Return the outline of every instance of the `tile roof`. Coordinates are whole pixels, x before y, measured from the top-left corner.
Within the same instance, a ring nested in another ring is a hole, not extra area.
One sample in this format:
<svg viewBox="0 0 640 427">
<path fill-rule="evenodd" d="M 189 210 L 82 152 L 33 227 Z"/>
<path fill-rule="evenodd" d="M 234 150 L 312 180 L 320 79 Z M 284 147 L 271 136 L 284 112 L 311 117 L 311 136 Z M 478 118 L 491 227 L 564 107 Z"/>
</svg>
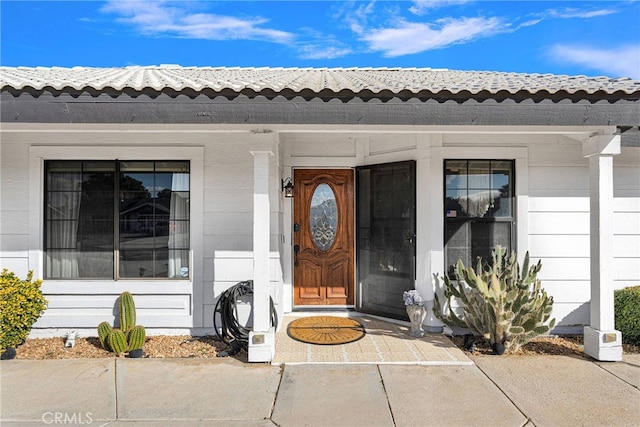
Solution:
<svg viewBox="0 0 640 427">
<path fill-rule="evenodd" d="M 338 92 L 347 91 L 357 94 L 367 92 L 376 94 L 385 91 L 393 93 L 408 92 L 415 93 L 427 91 L 432 93 L 447 92 L 454 94 L 467 92 L 473 95 L 483 92 L 494 94 L 505 91 L 512 94 L 524 91 L 534 94 L 541 92 L 553 94 L 562 92 L 570 94 L 580 93 L 593 94 L 597 93 L 636 95 L 640 94 L 640 81 L 627 78 L 618 78 L 475 71 L 457 71 L 445 69 L 415 68 L 242 68 L 220 67 L 187 67 L 168 65 L 155 66 L 133 66 L 120 68 L 60 67 L 10 67 L 0 66 L 0 88 L 11 88 L 21 90 L 29 87 L 39 90 L 49 87 L 60 91 L 70 88 L 77 90 L 92 89 L 98 91 L 107 89 L 143 91 L 147 87 L 158 91 L 169 89 L 177 91 L 191 89 L 197 92 L 207 89 L 215 91 L 231 90 L 239 93 L 245 90 L 301 93 L 308 90 L 318 94 L 322 91 Z"/>
</svg>

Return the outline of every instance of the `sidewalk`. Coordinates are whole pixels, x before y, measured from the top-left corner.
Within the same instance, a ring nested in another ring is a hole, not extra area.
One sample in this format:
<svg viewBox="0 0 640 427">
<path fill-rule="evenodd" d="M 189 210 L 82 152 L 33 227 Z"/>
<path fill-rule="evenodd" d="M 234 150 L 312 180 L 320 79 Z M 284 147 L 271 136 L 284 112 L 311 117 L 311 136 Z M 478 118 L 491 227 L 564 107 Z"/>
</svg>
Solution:
<svg viewBox="0 0 640 427">
<path fill-rule="evenodd" d="M 81 425 L 108 426 L 421 426 L 639 426 L 640 421 L 640 355 L 625 355 L 625 362 L 601 363 L 577 357 L 557 356 L 473 356 L 471 365 L 335 364 L 302 364 L 288 365 L 250 364 L 231 359 L 115 359 L 34 361 L 14 360 L 0 362 L 1 398 L 0 418 L 3 426 Z"/>
</svg>

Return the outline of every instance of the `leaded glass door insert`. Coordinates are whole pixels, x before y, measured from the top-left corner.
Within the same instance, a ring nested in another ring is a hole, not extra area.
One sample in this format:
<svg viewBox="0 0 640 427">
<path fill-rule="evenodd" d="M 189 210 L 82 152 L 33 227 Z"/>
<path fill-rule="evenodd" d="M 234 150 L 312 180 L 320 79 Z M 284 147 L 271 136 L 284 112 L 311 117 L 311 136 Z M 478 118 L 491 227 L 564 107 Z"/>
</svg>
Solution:
<svg viewBox="0 0 640 427">
<path fill-rule="evenodd" d="M 316 187 L 311 200 L 310 213 L 310 221 L 311 233 L 315 246 L 320 250 L 325 252 L 329 250 L 335 240 L 338 220 L 338 214 L 335 194 L 330 186 L 326 183 L 322 183 Z"/>
</svg>

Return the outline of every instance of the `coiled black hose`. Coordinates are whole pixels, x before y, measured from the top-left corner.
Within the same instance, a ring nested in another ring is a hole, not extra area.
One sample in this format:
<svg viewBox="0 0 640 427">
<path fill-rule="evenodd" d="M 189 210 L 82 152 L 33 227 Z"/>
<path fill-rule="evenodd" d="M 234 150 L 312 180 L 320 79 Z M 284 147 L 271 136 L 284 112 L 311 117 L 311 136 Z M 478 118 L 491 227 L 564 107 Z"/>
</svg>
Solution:
<svg viewBox="0 0 640 427">
<path fill-rule="evenodd" d="M 237 310 L 237 301 L 242 297 L 246 295 L 253 295 L 253 280 L 249 280 L 240 282 L 223 292 L 220 296 L 216 304 L 213 316 L 213 324 L 218 338 L 222 341 L 230 345 L 230 349 L 219 353 L 217 357 L 224 357 L 237 354 L 242 349 L 248 349 L 249 335 L 250 329 L 240 324 L 236 316 Z M 277 327 L 277 314 L 273 300 L 270 296 L 271 326 Z M 221 325 L 217 324 L 217 317 L 219 317 Z"/>
</svg>

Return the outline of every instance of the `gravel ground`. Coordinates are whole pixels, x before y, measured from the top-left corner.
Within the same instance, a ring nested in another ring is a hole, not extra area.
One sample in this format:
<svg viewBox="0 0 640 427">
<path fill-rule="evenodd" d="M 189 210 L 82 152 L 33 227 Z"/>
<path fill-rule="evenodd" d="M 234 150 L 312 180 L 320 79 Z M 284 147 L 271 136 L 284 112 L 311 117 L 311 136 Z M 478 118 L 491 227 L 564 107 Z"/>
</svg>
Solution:
<svg viewBox="0 0 640 427">
<path fill-rule="evenodd" d="M 51 338 L 29 339 L 23 344 L 17 347 L 17 354 L 16 359 L 68 359 L 91 358 L 112 358 L 118 356 L 103 349 L 97 337 L 76 338 L 74 347 L 65 347 L 65 338 Z M 228 344 L 218 341 L 217 337 L 205 336 L 201 337 L 181 336 L 153 336 L 147 338 L 144 347 L 145 357 L 156 358 L 215 358 L 218 353 L 228 349 Z"/>
<path fill-rule="evenodd" d="M 579 335 L 574 335 L 570 336 L 546 336 L 538 337 L 530 342 L 522 346 L 514 355 L 575 355 L 584 356 L 583 336 Z M 493 350 L 487 341 L 481 339 L 475 342 L 474 355 L 494 355 Z M 640 347 L 626 344 L 623 344 L 623 353 L 640 353 Z M 455 336 L 450 338 L 458 347 L 464 350 L 464 336 Z"/>
<path fill-rule="evenodd" d="M 154 358 L 215 358 L 218 353 L 229 349 L 228 345 L 211 336 L 195 337 L 183 335 L 184 336 L 156 336 L 148 337 L 144 345 L 145 357 Z M 103 349 L 97 337 L 77 338 L 74 348 L 64 347 L 65 338 L 29 339 L 17 348 L 17 359 L 70 359 L 93 358 L 112 358 L 118 356 Z M 521 355 L 583 355 L 582 336 L 555 336 L 553 337 L 540 337 L 522 347 L 516 354 Z M 475 344 L 474 355 L 494 354 L 489 345 L 482 340 Z M 459 348 L 464 348 L 464 338 L 460 336 L 450 337 Z M 640 347 L 624 345 L 624 352 L 629 353 L 640 353 Z M 241 351 L 235 358 L 246 359 L 246 351 Z"/>
</svg>

